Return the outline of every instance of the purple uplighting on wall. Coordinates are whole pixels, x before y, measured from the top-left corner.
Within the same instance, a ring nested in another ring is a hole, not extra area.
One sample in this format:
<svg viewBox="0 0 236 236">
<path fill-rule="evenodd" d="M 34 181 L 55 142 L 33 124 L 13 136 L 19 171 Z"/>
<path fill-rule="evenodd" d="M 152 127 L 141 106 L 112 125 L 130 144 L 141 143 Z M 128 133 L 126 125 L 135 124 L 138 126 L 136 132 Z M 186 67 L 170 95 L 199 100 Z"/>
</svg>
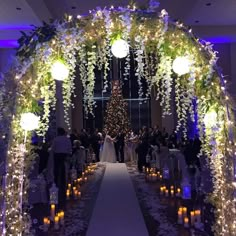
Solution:
<svg viewBox="0 0 236 236">
<path fill-rule="evenodd" d="M 25 30 L 30 30 L 34 27 L 33 26 L 27 25 L 1 25 L 0 23 L 0 30 L 20 30 L 18 31 Z"/>
<path fill-rule="evenodd" d="M 18 43 L 17 40 L 0 40 L 0 48 L 17 48 L 18 47 Z"/>
<path fill-rule="evenodd" d="M 229 43 L 236 42 L 236 37 L 234 36 L 217 36 L 213 37 L 208 37 L 204 38 L 205 40 L 210 42 L 213 43 Z"/>
</svg>

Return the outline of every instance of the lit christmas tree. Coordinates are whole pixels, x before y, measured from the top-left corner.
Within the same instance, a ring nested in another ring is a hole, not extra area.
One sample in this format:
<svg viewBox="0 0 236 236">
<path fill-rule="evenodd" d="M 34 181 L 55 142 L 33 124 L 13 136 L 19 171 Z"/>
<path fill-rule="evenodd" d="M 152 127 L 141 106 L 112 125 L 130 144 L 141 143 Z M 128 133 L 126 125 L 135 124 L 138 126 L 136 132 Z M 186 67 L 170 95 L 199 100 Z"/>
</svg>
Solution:
<svg viewBox="0 0 236 236">
<path fill-rule="evenodd" d="M 124 133 L 128 132 L 130 128 L 130 124 L 127 111 L 128 109 L 128 105 L 124 100 L 122 94 L 121 88 L 120 87 L 119 80 L 115 80 L 112 84 L 112 93 L 107 105 L 106 113 L 105 117 L 104 132 L 108 132 L 113 135 L 116 135 L 121 129 Z"/>
</svg>

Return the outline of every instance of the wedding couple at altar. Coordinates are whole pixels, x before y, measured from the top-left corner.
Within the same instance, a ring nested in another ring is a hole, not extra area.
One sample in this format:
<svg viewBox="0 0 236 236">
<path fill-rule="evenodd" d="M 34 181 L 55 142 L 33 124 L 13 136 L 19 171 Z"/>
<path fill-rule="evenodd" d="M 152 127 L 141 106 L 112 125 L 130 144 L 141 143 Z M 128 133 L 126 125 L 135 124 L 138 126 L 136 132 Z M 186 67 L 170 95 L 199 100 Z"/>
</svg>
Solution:
<svg viewBox="0 0 236 236">
<path fill-rule="evenodd" d="M 103 162 L 108 162 L 112 163 L 119 162 L 123 163 L 124 161 L 124 152 L 125 138 L 125 134 L 124 134 L 121 129 L 113 139 L 112 135 L 108 132 L 106 135 L 104 141 L 103 148 L 101 153 L 101 157 L 100 161 Z"/>
</svg>

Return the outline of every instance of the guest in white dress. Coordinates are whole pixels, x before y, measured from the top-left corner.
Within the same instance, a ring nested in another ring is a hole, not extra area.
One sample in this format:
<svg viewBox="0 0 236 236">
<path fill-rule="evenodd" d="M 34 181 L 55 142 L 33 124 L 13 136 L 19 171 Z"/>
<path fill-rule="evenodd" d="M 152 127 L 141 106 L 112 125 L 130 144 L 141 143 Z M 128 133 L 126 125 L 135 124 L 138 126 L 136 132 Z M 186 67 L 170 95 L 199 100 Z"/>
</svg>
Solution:
<svg viewBox="0 0 236 236">
<path fill-rule="evenodd" d="M 107 133 L 105 138 L 103 146 L 102 153 L 100 161 L 102 162 L 106 162 L 115 163 L 116 161 L 116 156 L 114 144 L 115 139 L 114 139 Z"/>
</svg>

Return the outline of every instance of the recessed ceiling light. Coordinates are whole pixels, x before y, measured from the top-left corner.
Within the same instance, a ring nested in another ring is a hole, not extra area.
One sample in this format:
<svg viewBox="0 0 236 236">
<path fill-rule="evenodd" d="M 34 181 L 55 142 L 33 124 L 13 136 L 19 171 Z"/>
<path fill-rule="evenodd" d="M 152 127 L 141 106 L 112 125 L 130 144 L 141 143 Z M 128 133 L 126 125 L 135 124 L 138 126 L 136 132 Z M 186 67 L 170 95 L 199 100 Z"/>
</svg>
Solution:
<svg viewBox="0 0 236 236">
<path fill-rule="evenodd" d="M 20 7 L 16 7 L 16 10 L 21 10 L 21 8 Z"/>
<path fill-rule="evenodd" d="M 199 23 L 199 20 L 195 20 L 195 23 Z"/>
<path fill-rule="evenodd" d="M 210 3 L 206 3 L 206 6 L 211 6 L 213 4 L 209 2 Z"/>
<path fill-rule="evenodd" d="M 72 6 L 71 9 L 76 9 L 76 6 Z"/>
</svg>

